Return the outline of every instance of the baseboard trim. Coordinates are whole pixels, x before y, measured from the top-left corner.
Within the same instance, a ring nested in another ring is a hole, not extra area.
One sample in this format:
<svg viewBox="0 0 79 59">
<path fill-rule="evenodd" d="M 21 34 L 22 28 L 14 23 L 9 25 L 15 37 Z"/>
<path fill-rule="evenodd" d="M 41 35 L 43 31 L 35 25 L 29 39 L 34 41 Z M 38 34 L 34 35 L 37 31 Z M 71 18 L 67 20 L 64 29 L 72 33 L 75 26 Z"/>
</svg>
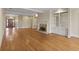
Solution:
<svg viewBox="0 0 79 59">
<path fill-rule="evenodd" d="M 53 34 L 64 37 L 68 38 L 68 36 L 59 34 L 55 33 L 50 33 L 48 34 Z"/>
<path fill-rule="evenodd" d="M 79 37 L 75 36 L 71 36 L 71 38 L 74 38 L 79 39 Z"/>
</svg>

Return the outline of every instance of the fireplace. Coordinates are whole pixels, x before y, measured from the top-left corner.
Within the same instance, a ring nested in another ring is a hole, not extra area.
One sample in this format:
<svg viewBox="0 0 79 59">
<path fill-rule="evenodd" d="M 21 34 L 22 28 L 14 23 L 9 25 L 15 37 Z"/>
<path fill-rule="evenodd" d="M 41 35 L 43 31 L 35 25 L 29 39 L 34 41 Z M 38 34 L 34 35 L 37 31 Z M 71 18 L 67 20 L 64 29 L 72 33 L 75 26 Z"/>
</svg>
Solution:
<svg viewBox="0 0 79 59">
<path fill-rule="evenodd" d="M 47 30 L 47 24 L 40 24 L 39 27 L 39 31 L 43 31 L 46 32 Z"/>
</svg>

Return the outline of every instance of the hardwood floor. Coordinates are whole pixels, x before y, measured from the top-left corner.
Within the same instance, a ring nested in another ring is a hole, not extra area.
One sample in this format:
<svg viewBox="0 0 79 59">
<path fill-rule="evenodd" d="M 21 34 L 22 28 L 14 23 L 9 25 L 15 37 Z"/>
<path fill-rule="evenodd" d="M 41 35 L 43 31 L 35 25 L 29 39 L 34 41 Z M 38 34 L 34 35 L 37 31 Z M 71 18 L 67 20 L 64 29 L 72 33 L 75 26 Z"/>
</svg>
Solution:
<svg viewBox="0 0 79 59">
<path fill-rule="evenodd" d="M 65 37 L 59 35 L 53 34 L 44 34 L 36 31 L 32 29 L 6 29 L 3 40 L 1 50 L 4 51 L 77 51 L 78 50 L 79 52 L 79 39 L 73 38 L 69 39 Z"/>
</svg>

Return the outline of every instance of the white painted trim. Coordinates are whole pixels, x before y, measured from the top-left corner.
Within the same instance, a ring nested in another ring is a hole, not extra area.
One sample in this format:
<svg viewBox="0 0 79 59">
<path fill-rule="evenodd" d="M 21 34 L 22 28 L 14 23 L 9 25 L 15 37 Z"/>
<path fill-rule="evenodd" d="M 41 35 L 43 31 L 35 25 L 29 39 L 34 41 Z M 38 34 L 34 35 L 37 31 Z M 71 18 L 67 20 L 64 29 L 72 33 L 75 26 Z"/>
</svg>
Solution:
<svg viewBox="0 0 79 59">
<path fill-rule="evenodd" d="M 79 38 L 79 36 L 77 35 L 71 35 L 71 37 Z"/>
<path fill-rule="evenodd" d="M 70 38 L 71 38 L 71 9 L 69 9 L 68 18 L 69 19 L 68 24 L 68 33 L 67 37 Z"/>
</svg>

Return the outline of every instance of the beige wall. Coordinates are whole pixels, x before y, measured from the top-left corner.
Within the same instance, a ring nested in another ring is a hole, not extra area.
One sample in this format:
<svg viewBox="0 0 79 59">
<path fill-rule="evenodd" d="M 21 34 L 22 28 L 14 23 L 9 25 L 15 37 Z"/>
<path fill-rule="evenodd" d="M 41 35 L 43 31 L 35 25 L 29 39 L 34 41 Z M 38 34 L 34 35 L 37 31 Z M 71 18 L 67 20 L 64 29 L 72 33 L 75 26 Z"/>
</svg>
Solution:
<svg viewBox="0 0 79 59">
<path fill-rule="evenodd" d="M 31 28 L 32 26 L 31 21 L 31 17 L 27 16 L 17 16 L 19 17 L 18 20 L 18 28 Z"/>
<path fill-rule="evenodd" d="M 31 21 L 30 17 L 26 16 L 23 16 L 22 23 L 22 27 L 25 28 L 31 28 Z"/>
<path fill-rule="evenodd" d="M 4 32 L 4 10 L 0 8 L 0 48 L 1 46 L 2 40 Z"/>
<path fill-rule="evenodd" d="M 22 16 L 19 15 L 18 18 L 18 28 L 21 28 L 22 26 Z"/>
<path fill-rule="evenodd" d="M 31 18 L 32 22 L 32 27 L 33 29 L 37 29 L 38 22 L 36 21 L 38 21 L 38 17 L 33 17 Z"/>
</svg>

